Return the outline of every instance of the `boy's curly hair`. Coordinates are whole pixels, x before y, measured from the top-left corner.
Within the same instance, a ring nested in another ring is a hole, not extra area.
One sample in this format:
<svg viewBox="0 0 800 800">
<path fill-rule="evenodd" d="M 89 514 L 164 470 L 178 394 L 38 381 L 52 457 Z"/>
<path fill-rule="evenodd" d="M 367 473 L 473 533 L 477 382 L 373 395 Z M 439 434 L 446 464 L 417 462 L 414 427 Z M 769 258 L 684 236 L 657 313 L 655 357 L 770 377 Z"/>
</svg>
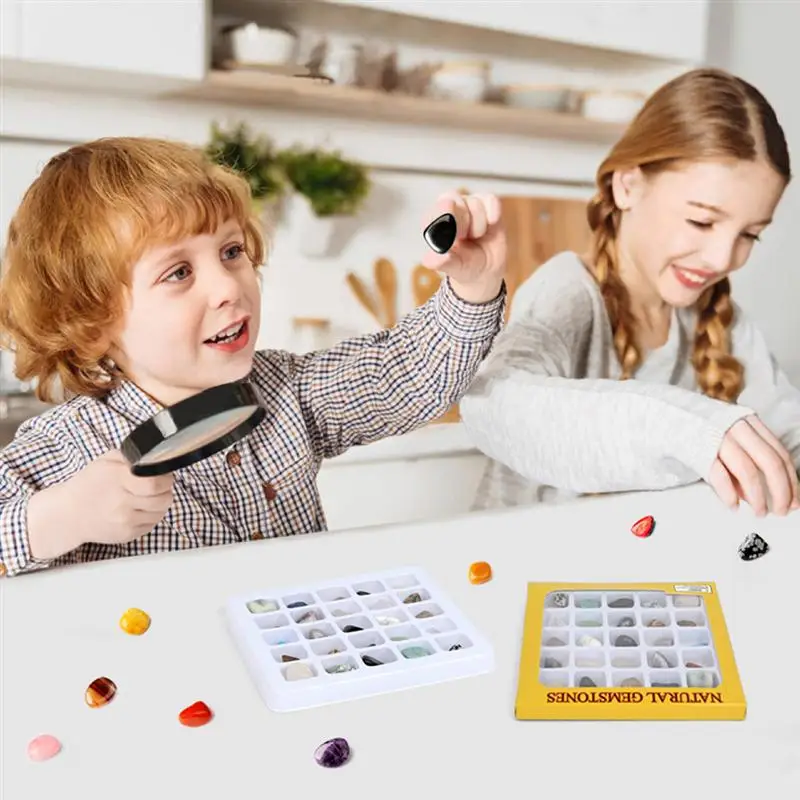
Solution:
<svg viewBox="0 0 800 800">
<path fill-rule="evenodd" d="M 131 268 L 148 248 L 197 234 L 212 233 L 223 223 L 234 218 L 243 227 L 245 250 L 256 270 L 264 263 L 266 244 L 246 179 L 213 162 L 197 147 L 161 139 L 123 137 L 102 139 L 73 147 L 51 159 L 27 191 L 10 224 L 0 287 L 0 344 L 15 351 L 15 374 L 20 380 L 36 382 L 36 395 L 45 402 L 57 402 L 59 394 L 101 397 L 116 385 L 120 377 L 106 367 L 103 341 L 125 314 L 126 289 L 130 288 Z"/>
<path fill-rule="evenodd" d="M 627 290 L 619 275 L 616 248 L 620 211 L 614 202 L 612 179 L 615 171 L 638 167 L 648 176 L 683 162 L 707 159 L 748 159 L 765 158 L 788 183 L 791 178 L 790 159 L 784 134 L 773 109 L 761 93 L 748 83 L 722 70 L 703 68 L 690 71 L 668 82 L 652 95 L 598 169 L 596 178 L 597 192 L 589 204 L 587 214 L 593 234 L 593 273 L 601 288 L 611 322 L 614 344 L 622 370 L 622 379 L 633 377 L 641 358 L 635 335 L 635 325 Z M 743 368 L 730 351 L 729 328 L 734 318 L 729 279 L 725 278 L 708 288 L 700 297 L 692 360 L 699 386 L 705 395 L 730 402 L 735 401 L 742 389 Z"/>
</svg>

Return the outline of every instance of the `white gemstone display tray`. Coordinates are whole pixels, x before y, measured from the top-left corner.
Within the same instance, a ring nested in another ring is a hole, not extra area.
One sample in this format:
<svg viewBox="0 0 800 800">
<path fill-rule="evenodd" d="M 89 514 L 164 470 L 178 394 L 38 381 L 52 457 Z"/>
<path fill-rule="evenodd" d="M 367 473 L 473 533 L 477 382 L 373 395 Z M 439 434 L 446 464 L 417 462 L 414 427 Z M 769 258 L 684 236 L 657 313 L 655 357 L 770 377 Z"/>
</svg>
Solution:
<svg viewBox="0 0 800 800">
<path fill-rule="evenodd" d="M 227 626 L 241 656 L 265 704 L 275 712 L 299 710 L 487 673 L 494 669 L 494 651 L 487 639 L 476 629 L 439 585 L 421 567 L 405 567 L 393 570 L 339 577 L 312 585 L 300 585 L 259 590 L 229 598 L 224 609 Z M 380 666 L 366 664 L 364 658 L 380 660 Z M 337 671 L 346 665 L 350 671 Z"/>
</svg>

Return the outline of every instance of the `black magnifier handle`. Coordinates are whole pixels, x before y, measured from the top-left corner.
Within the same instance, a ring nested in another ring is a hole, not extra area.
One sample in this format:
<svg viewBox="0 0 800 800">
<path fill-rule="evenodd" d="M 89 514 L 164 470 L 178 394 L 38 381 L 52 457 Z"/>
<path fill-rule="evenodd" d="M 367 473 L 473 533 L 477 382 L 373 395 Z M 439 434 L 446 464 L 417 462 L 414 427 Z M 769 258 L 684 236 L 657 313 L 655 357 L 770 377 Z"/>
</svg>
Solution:
<svg viewBox="0 0 800 800">
<path fill-rule="evenodd" d="M 439 254 L 444 254 L 452 247 L 456 239 L 457 231 L 457 226 L 455 217 L 449 213 L 445 213 L 437 218 L 428 225 L 423 232 L 423 236 L 426 242 L 433 250 Z"/>
</svg>

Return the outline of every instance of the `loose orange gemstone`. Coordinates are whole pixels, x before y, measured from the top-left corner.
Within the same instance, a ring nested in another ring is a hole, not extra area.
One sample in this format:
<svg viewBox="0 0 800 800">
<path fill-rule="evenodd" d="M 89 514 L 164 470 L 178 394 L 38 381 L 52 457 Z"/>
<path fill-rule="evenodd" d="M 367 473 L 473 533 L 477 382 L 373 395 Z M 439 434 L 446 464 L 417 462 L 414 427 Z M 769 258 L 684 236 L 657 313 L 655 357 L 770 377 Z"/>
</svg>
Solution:
<svg viewBox="0 0 800 800">
<path fill-rule="evenodd" d="M 198 727 L 207 724 L 213 716 L 210 708 L 202 701 L 198 701 L 179 712 L 179 719 L 180 723 L 188 727 Z"/>
<path fill-rule="evenodd" d="M 472 584 L 480 584 L 488 582 L 492 576 L 492 571 L 490 565 L 484 561 L 479 562 L 475 562 L 470 566 L 469 573 L 469 579 Z"/>
<path fill-rule="evenodd" d="M 95 708 L 103 706 L 110 702 L 114 697 L 117 691 L 117 687 L 113 681 L 106 677 L 99 677 L 92 682 L 85 691 L 85 702 L 91 707 Z"/>
<path fill-rule="evenodd" d="M 130 608 L 121 617 L 119 623 L 122 630 L 132 635 L 142 635 L 149 629 L 151 620 L 148 614 L 140 609 L 136 608 Z"/>
</svg>

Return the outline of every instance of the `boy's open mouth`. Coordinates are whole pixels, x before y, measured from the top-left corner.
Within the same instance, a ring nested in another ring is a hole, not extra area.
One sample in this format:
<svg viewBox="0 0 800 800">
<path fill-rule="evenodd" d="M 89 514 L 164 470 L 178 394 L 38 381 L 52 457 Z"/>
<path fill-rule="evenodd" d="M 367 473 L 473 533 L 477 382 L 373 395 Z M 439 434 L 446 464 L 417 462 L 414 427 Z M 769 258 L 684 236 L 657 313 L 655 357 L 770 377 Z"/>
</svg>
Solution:
<svg viewBox="0 0 800 800">
<path fill-rule="evenodd" d="M 204 340 L 204 343 L 217 349 L 225 350 L 230 352 L 240 349 L 247 344 L 249 330 L 248 319 L 244 319 L 227 327 L 208 339 Z"/>
</svg>

